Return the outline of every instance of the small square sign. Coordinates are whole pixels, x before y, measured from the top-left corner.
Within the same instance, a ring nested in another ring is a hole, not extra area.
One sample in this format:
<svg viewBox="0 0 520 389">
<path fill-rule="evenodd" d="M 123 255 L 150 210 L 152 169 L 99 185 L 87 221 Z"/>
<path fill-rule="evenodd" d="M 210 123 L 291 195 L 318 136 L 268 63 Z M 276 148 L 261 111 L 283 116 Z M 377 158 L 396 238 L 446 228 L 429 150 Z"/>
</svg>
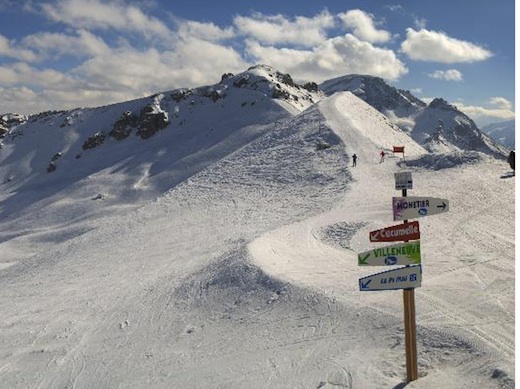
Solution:
<svg viewBox="0 0 520 389">
<path fill-rule="evenodd" d="M 394 173 L 395 179 L 395 190 L 413 189 L 412 173 L 410 172 L 402 172 L 398 173 Z"/>
</svg>

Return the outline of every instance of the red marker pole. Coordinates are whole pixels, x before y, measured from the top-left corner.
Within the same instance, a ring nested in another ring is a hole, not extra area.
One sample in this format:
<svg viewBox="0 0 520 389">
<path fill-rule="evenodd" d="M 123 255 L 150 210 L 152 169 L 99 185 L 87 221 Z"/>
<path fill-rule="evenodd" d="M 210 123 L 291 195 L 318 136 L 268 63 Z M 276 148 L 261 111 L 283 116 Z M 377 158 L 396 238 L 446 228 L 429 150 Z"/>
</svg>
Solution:
<svg viewBox="0 0 520 389">
<path fill-rule="evenodd" d="M 406 367 L 407 365 L 407 383 L 418 379 L 417 355 L 416 326 L 415 315 L 416 317 L 415 308 L 415 298 L 414 287 L 409 289 L 403 289 L 404 315 L 405 339 Z M 402 189 L 402 197 L 407 197 L 407 189 Z M 408 222 L 408 220 L 404 220 L 404 224 Z"/>
</svg>

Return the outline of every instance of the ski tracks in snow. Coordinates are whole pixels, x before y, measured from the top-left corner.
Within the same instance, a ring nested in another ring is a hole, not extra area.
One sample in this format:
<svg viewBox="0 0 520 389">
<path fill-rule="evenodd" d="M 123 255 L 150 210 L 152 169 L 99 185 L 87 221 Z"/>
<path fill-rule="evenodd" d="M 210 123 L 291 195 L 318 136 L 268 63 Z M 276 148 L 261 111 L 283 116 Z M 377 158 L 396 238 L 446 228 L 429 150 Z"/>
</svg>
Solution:
<svg viewBox="0 0 520 389">
<path fill-rule="evenodd" d="M 514 375 L 514 183 L 499 179 L 502 161 L 490 160 L 478 164 L 437 171 L 413 168 L 414 188 L 408 195 L 439 197 L 450 200 L 450 213 L 421 219 L 423 272 L 423 286 L 417 290 L 417 324 L 423 351 L 430 355 L 435 352 L 437 346 L 427 339 L 434 333 L 445 333 L 445 343 L 441 348 L 458 348 L 457 344 L 470 345 L 472 357 L 464 361 L 458 360 L 454 365 L 470 370 L 477 376 L 491 375 L 494 367 L 503 366 Z M 395 190 L 393 173 L 401 170 L 392 158 L 381 164 L 368 162 L 378 149 L 390 147 L 383 136 L 379 141 L 374 135 L 374 128 L 360 128 L 355 117 L 348 117 L 338 114 L 338 108 L 350 101 L 338 96 L 320 104 L 321 110 L 344 144 L 349 155 L 356 153 L 359 157 L 357 167 L 351 167 L 353 182 L 345 196 L 332 211 L 266 233 L 251 243 L 249 248 L 256 263 L 269 274 L 292 283 L 332 295 L 343 303 L 364 306 L 400 319 L 402 314 L 401 296 L 395 292 L 358 293 L 358 278 L 383 270 L 357 266 L 357 253 L 370 249 L 368 231 L 398 223 L 392 221 L 391 197 L 402 195 Z M 449 188 L 449 192 L 443 194 L 437 188 Z M 449 365 L 449 358 L 442 363 Z"/>
</svg>

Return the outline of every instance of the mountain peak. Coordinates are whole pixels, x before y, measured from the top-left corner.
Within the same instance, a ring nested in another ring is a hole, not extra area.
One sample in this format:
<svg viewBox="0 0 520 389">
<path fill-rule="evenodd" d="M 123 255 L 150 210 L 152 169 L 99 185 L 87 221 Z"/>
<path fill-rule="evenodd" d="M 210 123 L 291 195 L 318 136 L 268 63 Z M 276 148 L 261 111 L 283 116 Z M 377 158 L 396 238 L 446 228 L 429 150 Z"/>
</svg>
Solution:
<svg viewBox="0 0 520 389">
<path fill-rule="evenodd" d="M 349 91 L 359 97 L 385 115 L 397 125 L 408 131 L 412 138 L 433 152 L 445 152 L 451 147 L 455 150 L 477 150 L 491 155 L 500 156 L 507 155 L 507 151 L 478 129 L 473 121 L 467 116 L 445 100 L 441 98 L 436 98 L 428 104 L 417 98 L 406 90 L 401 90 L 389 85 L 381 78 L 372 76 L 355 74 L 341 77 L 326 81 L 320 85 L 320 89 L 327 95 L 342 91 Z M 435 135 L 440 122 L 442 125 L 442 134 Z M 432 149 L 431 144 L 437 145 Z M 441 147 L 437 147 L 440 143 Z"/>
<path fill-rule="evenodd" d="M 458 111 L 458 110 L 455 106 L 451 105 L 445 100 L 442 98 L 436 98 L 432 100 L 428 106 L 430 108 L 445 110 L 449 111 L 450 110 L 454 110 Z"/>
<path fill-rule="evenodd" d="M 320 89 L 327 95 L 342 91 L 350 91 L 358 97 L 364 100 L 382 113 L 386 113 L 385 111 L 393 111 L 398 117 L 407 116 L 427 106 L 422 100 L 418 99 L 408 91 L 404 90 L 400 90 L 387 84 L 382 78 L 368 75 L 353 74 L 336 78 L 324 82 L 320 85 Z"/>
<path fill-rule="evenodd" d="M 245 71 L 236 75 L 230 73 L 226 73 L 222 75 L 219 87 L 227 89 L 237 88 L 259 92 L 264 95 L 271 98 L 283 101 L 300 111 L 319 101 L 323 96 L 319 93 L 317 84 L 311 82 L 301 85 L 295 82 L 289 74 L 283 73 L 268 65 L 262 64 L 250 67 Z"/>
</svg>

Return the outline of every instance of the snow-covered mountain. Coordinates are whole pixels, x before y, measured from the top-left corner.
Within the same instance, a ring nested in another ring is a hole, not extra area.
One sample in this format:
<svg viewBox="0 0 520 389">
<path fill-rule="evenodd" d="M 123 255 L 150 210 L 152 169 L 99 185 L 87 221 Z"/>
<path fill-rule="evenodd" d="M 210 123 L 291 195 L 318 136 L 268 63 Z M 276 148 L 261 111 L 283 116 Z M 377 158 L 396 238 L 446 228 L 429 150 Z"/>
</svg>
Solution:
<svg viewBox="0 0 520 389">
<path fill-rule="evenodd" d="M 112 179 L 114 184 L 109 193 L 92 193 L 93 196 L 103 196 L 105 200 L 118 202 L 122 199 L 148 199 L 163 193 L 199 171 L 240 148 L 318 101 L 321 97 L 315 85 L 299 86 L 290 77 L 267 66 L 259 65 L 237 75 L 225 74 L 218 84 L 192 89 L 180 89 L 161 93 L 145 98 L 98 108 L 45 112 L 27 117 L 13 114 L 3 115 L 0 125 L 7 129 L 0 152 L 0 182 L 9 182 L 11 191 L 54 186 L 94 186 L 95 174 L 107 170 L 113 170 Z M 13 201 L 24 203 L 23 199 L 13 197 Z M 42 199 L 49 194 L 40 191 Z M 7 204 L 5 212 L 14 209 Z"/>
<path fill-rule="evenodd" d="M 507 121 L 497 123 L 493 123 L 482 127 L 482 131 L 489 135 L 503 146 L 511 150 L 515 150 L 515 119 Z"/>
<path fill-rule="evenodd" d="M 381 78 L 363 75 L 348 75 L 323 82 L 319 87 L 327 96 L 340 91 L 350 91 L 384 114 L 402 128 L 408 131 L 412 138 L 432 152 L 442 152 L 458 150 L 473 150 L 488 153 L 499 157 L 503 157 L 508 154 L 508 150 L 496 142 L 487 134 L 479 130 L 475 124 L 469 117 L 441 98 L 437 98 L 427 104 L 413 96 L 409 91 L 401 90 L 389 85 Z"/>
<path fill-rule="evenodd" d="M 1 115 L 7 131 L 0 150 L 0 318 L 0 387 L 9 389 L 108 388 L 263 388 L 408 388 L 412 389 L 515 388 L 515 251 L 514 174 L 505 161 L 480 151 L 457 150 L 447 139 L 445 153 L 429 151 L 378 110 L 347 90 L 325 96 L 315 84 L 298 85 L 288 76 L 266 66 L 258 66 L 236 75 L 224 75 L 219 83 L 205 87 L 164 92 L 146 98 L 104 107 L 31 115 Z M 358 279 L 381 270 L 358 267 L 358 254 L 373 248 L 368 232 L 392 225 L 392 197 L 402 193 L 395 190 L 394 174 L 405 170 L 413 173 L 413 188 L 407 195 L 446 198 L 449 202 L 449 212 L 421 219 L 422 286 L 415 289 L 419 380 L 406 384 L 402 291 L 360 292 Z M 394 145 L 405 146 L 406 156 L 391 153 Z M 378 156 L 381 150 L 388 151 L 384 162 Z M 354 152 L 358 157 L 356 167 L 351 163 Z"/>
</svg>

